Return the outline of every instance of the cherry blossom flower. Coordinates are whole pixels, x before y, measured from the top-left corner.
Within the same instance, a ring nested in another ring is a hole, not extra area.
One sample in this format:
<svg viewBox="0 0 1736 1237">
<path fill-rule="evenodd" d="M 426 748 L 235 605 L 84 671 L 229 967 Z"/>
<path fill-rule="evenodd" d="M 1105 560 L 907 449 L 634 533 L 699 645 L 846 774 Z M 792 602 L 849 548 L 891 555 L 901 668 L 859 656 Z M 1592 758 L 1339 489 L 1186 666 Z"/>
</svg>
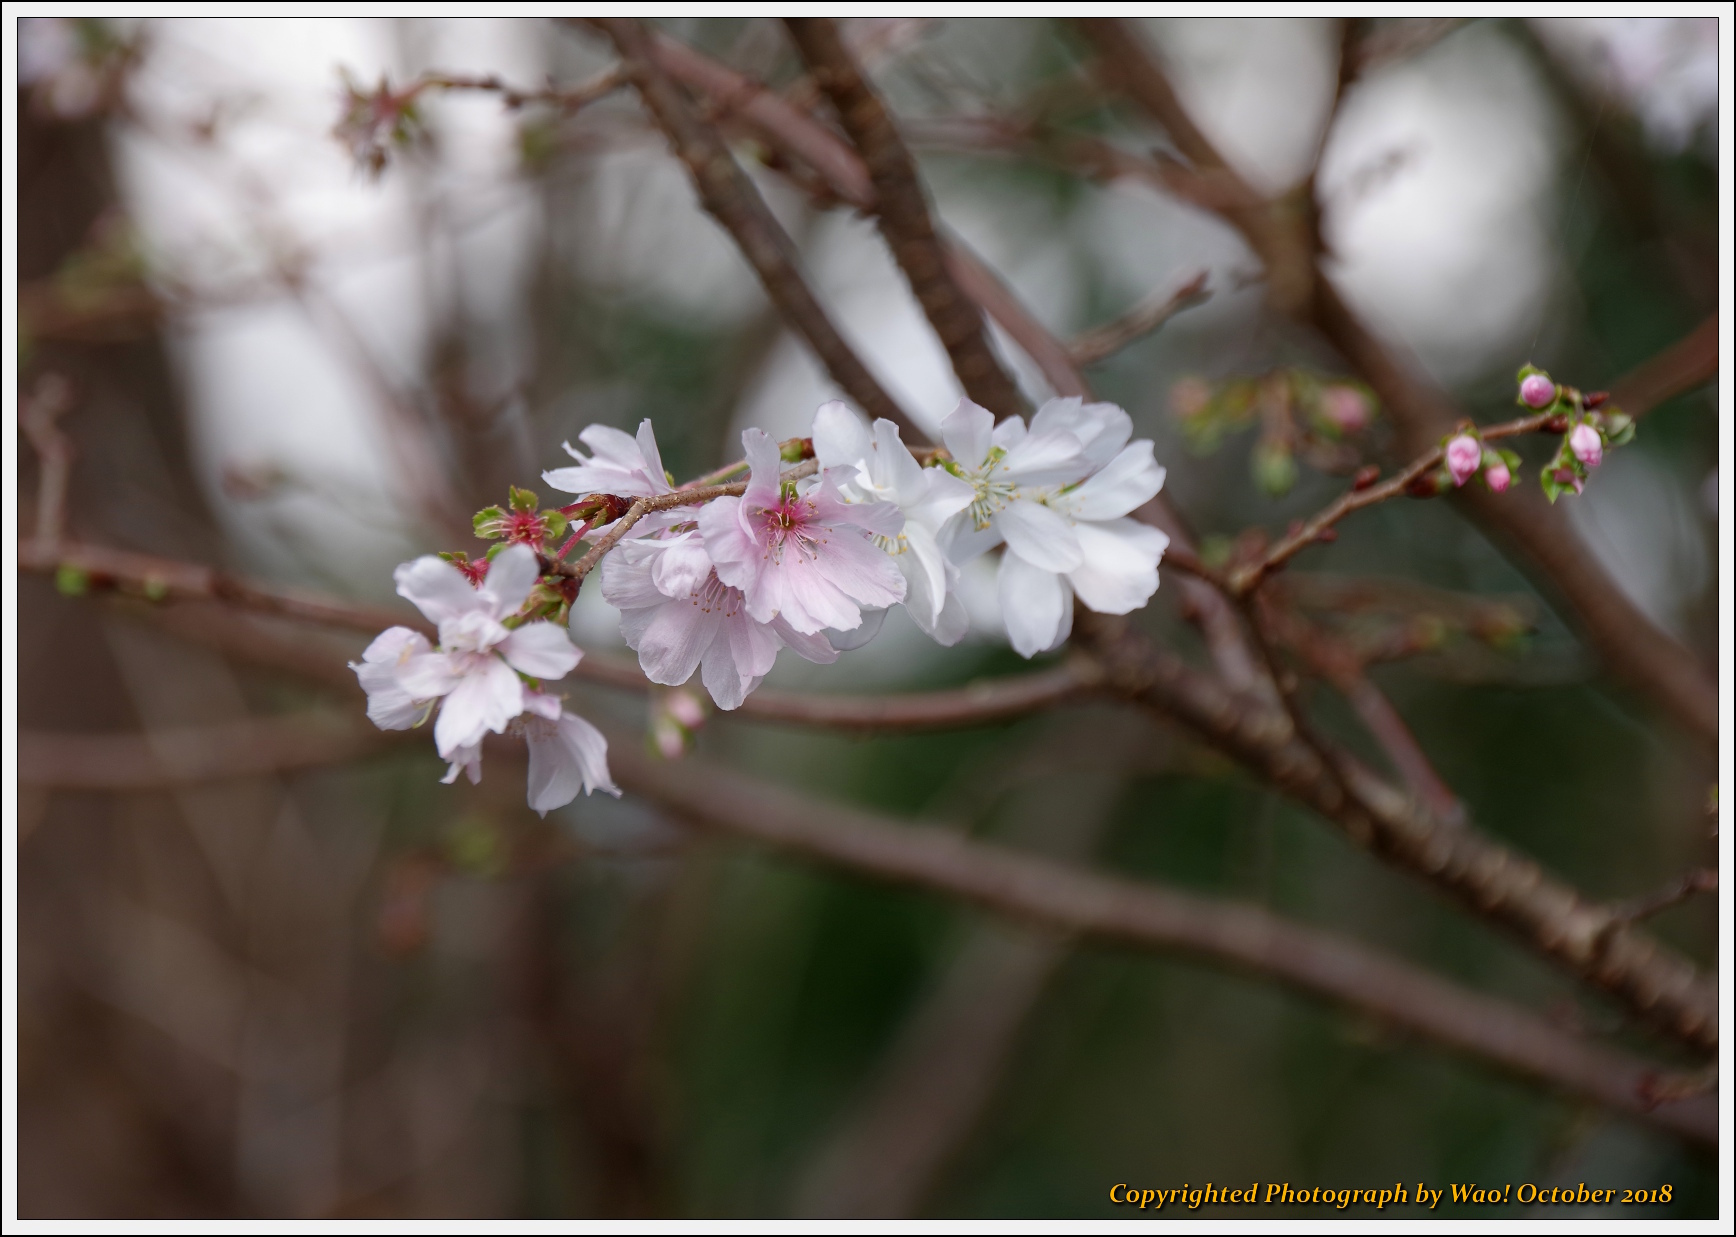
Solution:
<svg viewBox="0 0 1736 1237">
<path fill-rule="evenodd" d="M 357 672 L 370 694 L 370 715 L 401 723 L 411 704 L 441 701 L 434 733 L 438 752 L 456 766 L 473 764 L 478 757 L 468 754 L 488 732 L 499 733 L 525 709 L 525 690 L 519 674 L 538 680 L 560 679 L 578 663 L 581 655 L 561 628 L 549 622 L 534 622 L 510 629 L 504 623 L 519 609 L 540 575 L 537 555 L 525 546 L 511 545 L 497 555 L 480 587 L 474 588 L 456 566 L 432 555 L 401 565 L 395 573 L 399 593 L 414 603 L 439 628 L 439 649 L 426 649 L 426 641 L 405 629 L 391 629 L 372 644 Z M 388 675 L 370 666 L 389 666 L 396 672 Z"/>
<path fill-rule="evenodd" d="M 624 541 L 602 561 L 602 596 L 622 613 L 621 631 L 625 640 L 638 654 L 641 667 L 651 681 L 673 687 L 686 683 L 697 669 L 718 708 L 736 709 L 771 668 L 781 647 L 790 646 L 807 661 L 833 663 L 839 654 L 822 635 L 798 632 L 780 615 L 765 623 L 752 617 L 742 590 L 723 583 L 706 549 L 706 541 L 698 529 L 690 528 L 663 536 Z"/>
<path fill-rule="evenodd" d="M 744 495 L 716 499 L 700 510 L 699 527 L 720 583 L 741 590 L 749 616 L 763 624 L 780 618 L 795 632 L 809 636 L 828 628 L 851 632 L 863 622 L 862 608 L 882 609 L 905 600 L 906 580 L 891 558 L 875 545 L 874 537 L 897 537 L 905 522 L 897 507 L 885 502 L 846 503 L 833 481 L 824 477 L 804 491 L 781 480 L 778 444 L 760 429 L 743 431 L 744 450 L 751 471 Z"/>
<path fill-rule="evenodd" d="M 1169 541 L 1165 533 L 1125 517 L 1160 491 L 1166 471 L 1155 462 L 1151 440 L 1131 441 L 1132 419 L 1115 404 L 1085 403 L 1077 398 L 1050 400 L 1034 415 L 1029 430 L 1017 416 L 995 424 L 992 415 L 967 399 L 942 423 L 943 434 L 957 472 L 976 492 L 971 506 L 949 524 L 946 545 L 959 565 L 1005 542 L 998 583 L 1004 622 L 1014 649 L 1027 658 L 1056 647 L 1070 634 L 1073 596 L 1099 612 L 1124 614 L 1145 604 L 1158 586 L 1157 566 Z"/>
<path fill-rule="evenodd" d="M 613 782 L 607 764 L 607 740 L 593 724 L 563 708 L 560 698 L 544 692 L 526 691 L 524 713 L 519 723 L 527 743 L 529 762 L 527 785 L 527 804 L 541 815 L 572 802 L 581 789 L 588 795 L 596 788 L 619 798 L 621 791 Z"/>
<path fill-rule="evenodd" d="M 1462 434 L 1453 438 L 1446 446 L 1445 459 L 1455 486 L 1463 486 L 1481 467 L 1484 452 L 1477 439 L 1467 434 Z"/>
<path fill-rule="evenodd" d="M 589 426 L 579 435 L 581 442 L 590 447 L 594 454 L 588 457 L 564 442 L 563 448 L 580 464 L 544 472 L 543 479 L 554 488 L 577 494 L 605 493 L 629 497 L 648 497 L 672 492 L 674 487 L 664 469 L 650 419 L 642 421 L 636 436 L 632 437 L 620 430 L 600 425 Z"/>
<path fill-rule="evenodd" d="M 835 400 L 817 409 L 812 430 L 815 456 L 848 503 L 884 501 L 898 508 L 905 522 L 897 536 L 875 538 L 904 576 L 907 590 L 902 604 L 920 628 L 943 645 L 954 645 L 968 630 L 968 614 L 955 593 L 958 571 L 939 543 L 939 533 L 949 519 L 970 505 L 976 493 L 969 483 L 939 468 L 923 468 L 904 445 L 897 424 L 883 418 L 875 422 L 872 431 L 844 404 Z M 866 629 L 878 626 L 866 621 L 857 633 L 871 635 Z"/>
</svg>

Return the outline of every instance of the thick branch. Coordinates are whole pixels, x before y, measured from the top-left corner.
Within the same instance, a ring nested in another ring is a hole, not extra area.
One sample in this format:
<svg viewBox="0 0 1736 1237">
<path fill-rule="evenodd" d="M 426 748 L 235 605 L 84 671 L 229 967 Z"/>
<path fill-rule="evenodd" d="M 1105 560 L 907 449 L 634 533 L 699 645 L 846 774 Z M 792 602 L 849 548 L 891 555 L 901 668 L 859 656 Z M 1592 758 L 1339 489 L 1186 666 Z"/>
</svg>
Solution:
<svg viewBox="0 0 1736 1237">
<path fill-rule="evenodd" d="M 1337 824 L 1354 840 L 1451 894 L 1478 915 L 1505 924 L 1546 955 L 1685 1042 L 1708 1049 L 1717 1043 L 1717 986 L 1693 964 L 1652 939 L 1621 924 L 1610 910 L 1584 900 L 1576 890 L 1545 873 L 1538 865 L 1471 828 L 1445 826 L 1387 784 L 1346 760 L 1334 771 L 1294 734 L 1285 715 L 1232 695 L 1213 680 L 1152 643 L 1123 620 L 1085 612 L 1076 619 L 1075 633 L 1084 648 L 1102 659 L 1111 690 L 1184 723 L 1208 743 L 1235 756 L 1277 788 Z M 1349 775 L 1351 795 L 1340 788 L 1337 772 Z"/>
<path fill-rule="evenodd" d="M 624 65 L 651 113 L 690 174 L 704 206 L 734 238 L 786 322 L 805 337 L 835 381 L 861 410 L 873 418 L 886 417 L 901 425 L 912 442 L 924 437 L 842 338 L 802 276 L 796 247 L 711 126 L 704 123 L 652 54 L 650 41 L 637 19 L 605 18 L 594 21 L 615 43 Z"/>
<path fill-rule="evenodd" d="M 1022 412 L 1023 400 L 991 350 L 980 307 L 960 290 L 949 271 L 944 245 L 936 233 L 914 160 L 900 137 L 887 109 L 859 69 L 830 18 L 786 18 L 786 25 L 819 86 L 830 98 L 846 131 L 862 158 L 876 192 L 876 222 L 940 339 L 969 398 L 1001 417 Z"/>
<path fill-rule="evenodd" d="M 1586 1042 L 1496 998 L 1475 993 L 1347 938 L 1290 921 L 1265 911 L 1057 865 L 948 831 L 902 826 L 844 806 L 819 803 L 695 758 L 673 763 L 657 762 L 629 741 L 611 745 L 612 771 L 625 788 L 697 823 L 858 872 L 928 889 L 1045 927 L 1167 953 L 1180 953 L 1282 982 L 1300 991 L 1363 1011 L 1422 1037 L 1703 1142 L 1716 1139 L 1715 1105 L 1648 1108 L 1643 1087 L 1657 1071 L 1624 1054 Z"/>
</svg>

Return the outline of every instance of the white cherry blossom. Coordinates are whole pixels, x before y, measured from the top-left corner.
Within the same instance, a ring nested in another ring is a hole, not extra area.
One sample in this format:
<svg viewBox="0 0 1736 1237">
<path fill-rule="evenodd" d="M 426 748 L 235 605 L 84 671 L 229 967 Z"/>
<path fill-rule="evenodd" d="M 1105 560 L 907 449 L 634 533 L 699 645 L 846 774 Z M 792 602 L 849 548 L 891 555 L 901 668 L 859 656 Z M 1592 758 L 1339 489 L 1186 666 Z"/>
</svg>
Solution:
<svg viewBox="0 0 1736 1237">
<path fill-rule="evenodd" d="M 898 425 L 885 418 L 876 421 L 871 430 L 843 402 L 833 401 L 818 408 L 811 431 L 815 455 L 826 476 L 833 478 L 846 503 L 882 501 L 896 507 L 905 519 L 902 530 L 894 536 L 878 536 L 876 541 L 891 557 L 907 583 L 903 605 L 920 628 L 943 645 L 954 645 L 968 630 L 968 615 L 955 593 L 958 571 L 941 546 L 938 536 L 948 520 L 970 505 L 976 493 L 970 483 L 939 468 L 923 468 L 902 442 Z M 865 618 L 860 634 L 870 637 L 879 626 Z"/>
<path fill-rule="evenodd" d="M 998 585 L 1004 622 L 1014 649 L 1027 658 L 1056 647 L 1070 634 L 1074 595 L 1099 612 L 1124 614 L 1145 604 L 1158 586 L 1157 566 L 1169 539 L 1160 531 L 1125 517 L 1160 491 L 1166 472 L 1155 461 L 1150 440 L 1130 441 L 1132 421 L 1122 409 L 1107 403 L 1087 404 L 1075 397 L 1048 401 L 1033 417 L 1029 430 L 1017 416 L 995 424 L 992 415 L 967 399 L 942 423 L 943 435 L 958 474 L 974 487 L 970 508 L 952 520 L 943 539 L 956 563 L 962 564 L 1004 542 Z"/>
<path fill-rule="evenodd" d="M 588 457 L 565 442 L 562 447 L 580 464 L 547 471 L 542 474 L 546 483 L 558 489 L 576 494 L 606 493 L 629 497 L 647 497 L 669 493 L 674 489 L 664 469 L 650 419 L 642 421 L 636 436 L 630 436 L 620 430 L 600 425 L 588 426 L 578 437 L 594 453 Z"/>
</svg>

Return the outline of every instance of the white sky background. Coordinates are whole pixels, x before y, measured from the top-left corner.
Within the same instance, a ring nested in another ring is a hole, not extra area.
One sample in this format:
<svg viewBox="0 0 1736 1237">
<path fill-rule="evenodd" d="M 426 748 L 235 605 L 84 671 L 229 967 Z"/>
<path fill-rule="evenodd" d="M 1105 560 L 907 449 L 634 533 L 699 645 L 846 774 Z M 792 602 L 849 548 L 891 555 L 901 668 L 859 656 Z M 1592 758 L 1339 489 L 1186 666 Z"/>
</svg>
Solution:
<svg viewBox="0 0 1736 1237">
<path fill-rule="evenodd" d="M 547 24 L 512 20 L 152 21 L 153 51 L 133 95 L 151 130 L 126 134 L 116 146 L 125 197 L 151 249 L 178 269 L 222 286 L 268 268 L 273 243 L 316 252 L 313 282 L 363 337 L 384 381 L 408 393 L 423 384 L 431 305 L 461 289 L 494 378 L 506 390 L 528 362 L 515 320 L 539 224 L 535 194 L 514 175 L 516 122 L 490 98 L 437 99 L 438 163 L 413 174 L 398 162 L 377 183 L 358 173 L 334 138 L 340 64 L 364 84 L 437 66 L 536 85 L 549 70 Z M 1320 169 L 1338 278 L 1366 319 L 1408 346 L 1436 377 L 1449 382 L 1518 366 L 1555 293 L 1558 166 L 1575 159 L 1532 71 L 1496 30 L 1470 28 L 1398 67 L 1377 71 L 1350 94 Z M 187 321 L 173 337 L 207 489 L 239 544 L 294 575 L 317 557 L 352 588 L 384 593 L 389 563 L 432 544 L 405 504 L 406 465 L 393 451 L 373 383 L 287 294 Z M 932 186 L 946 219 L 1062 334 L 1085 328 L 1081 273 L 1095 267 L 1129 303 L 1203 265 L 1220 295 L 1197 313 L 1232 321 L 1257 305 L 1260 289 L 1225 294 L 1249 256 L 1222 224 L 1137 188 L 1097 190 L 1065 229 L 943 167 Z M 1326 21 L 1265 19 L 1153 21 L 1149 27 L 1202 126 L 1256 184 L 1280 191 L 1306 171 L 1331 92 L 1337 36 Z M 763 304 L 748 270 L 701 212 L 679 166 L 655 147 L 607 155 L 592 182 L 601 229 L 579 258 L 585 277 L 704 319 L 733 320 Z M 894 394 L 932 427 L 960 394 L 941 350 L 870 224 L 842 213 L 810 219 L 792 193 L 766 182 L 774 206 L 805 237 L 812 275 L 835 320 Z M 1705 574 L 1704 522 L 1681 517 L 1672 479 L 1638 461 L 1596 497 L 1596 544 L 1643 603 L 1665 621 Z M 1715 45 L 1709 103 L 1693 30 L 1642 33 L 1595 21 L 1544 23 L 1640 112 L 1656 141 L 1682 143 L 1684 121 L 1715 104 Z M 832 387 L 801 344 L 786 336 L 750 385 L 736 419 L 784 435 L 800 432 Z M 452 246 L 421 252 L 409 175 L 427 175 L 458 227 Z M 263 503 L 237 503 L 222 493 L 223 470 L 270 467 L 304 480 L 302 489 Z M 993 31 L 995 63 L 1017 62 L 1037 28 L 1012 24 Z M 201 150 L 174 132 L 220 108 L 217 146 Z M 321 489 L 362 494 L 361 511 L 337 512 Z"/>
</svg>

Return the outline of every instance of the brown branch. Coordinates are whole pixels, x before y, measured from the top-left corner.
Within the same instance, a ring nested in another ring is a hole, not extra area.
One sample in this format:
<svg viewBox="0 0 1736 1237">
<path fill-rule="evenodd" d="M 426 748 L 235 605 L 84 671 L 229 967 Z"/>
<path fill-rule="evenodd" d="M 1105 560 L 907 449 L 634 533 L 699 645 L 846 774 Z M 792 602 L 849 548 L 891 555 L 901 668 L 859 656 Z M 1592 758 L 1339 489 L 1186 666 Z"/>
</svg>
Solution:
<svg viewBox="0 0 1736 1237">
<path fill-rule="evenodd" d="M 846 343 L 803 278 L 797 249 L 712 127 L 700 119 L 678 85 L 665 72 L 651 51 L 652 43 L 637 19 L 602 18 L 593 20 L 616 44 L 624 67 L 653 116 L 691 176 L 704 206 L 733 237 L 787 323 L 804 336 L 823 364 L 853 402 L 871 418 L 887 417 L 902 426 L 911 442 L 924 437 Z"/>
<path fill-rule="evenodd" d="M 40 465 L 33 542 L 39 552 L 51 552 L 60 542 L 64 532 L 66 502 L 74 451 L 70 440 L 56 425 L 57 420 L 73 405 L 72 385 L 60 374 L 43 375 L 29 395 L 21 399 L 18 413 L 20 426 L 36 453 Z"/>
<path fill-rule="evenodd" d="M 1208 272 L 1202 270 L 1184 281 L 1172 291 L 1149 298 L 1118 319 L 1079 336 L 1068 345 L 1068 352 L 1075 365 L 1086 366 L 1107 358 L 1133 342 L 1156 331 L 1179 312 L 1208 300 L 1211 294 L 1207 287 Z"/>
<path fill-rule="evenodd" d="M 623 787 L 693 822 L 856 872 L 935 891 L 1043 927 L 1164 953 L 1178 953 L 1280 982 L 1311 996 L 1343 1004 L 1439 1044 L 1705 1143 L 1716 1139 L 1715 1105 L 1649 1108 L 1642 1094 L 1644 1081 L 1658 1071 L 1627 1054 L 1584 1041 L 1504 1001 L 1470 991 L 1341 935 L 1296 923 L 1263 910 L 1058 865 L 945 830 L 903 826 L 852 808 L 817 802 L 698 759 L 659 763 L 625 740 L 611 744 L 611 769 Z"/>
<path fill-rule="evenodd" d="M 216 726 L 156 730 L 143 734 L 107 735 L 22 731 L 18 736 L 19 783 L 51 789 L 112 792 L 151 791 L 349 763 L 375 754 L 407 737 L 421 737 L 412 732 L 385 732 L 338 717 L 310 713 L 299 716 L 245 719 Z"/>
<path fill-rule="evenodd" d="M 1611 926 L 1614 916 L 1529 860 L 1472 828 L 1445 826 L 1405 796 L 1350 761 L 1340 760 L 1337 772 L 1349 778 L 1351 795 L 1344 794 L 1337 776 L 1296 736 L 1284 714 L 1237 696 L 1133 629 L 1125 620 L 1084 612 L 1077 617 L 1074 630 L 1082 646 L 1102 660 L 1111 690 L 1185 724 L 1208 743 L 1236 757 L 1272 785 L 1334 823 L 1359 844 L 1442 889 L 1480 916 L 1505 925 L 1548 957 L 1686 1043 L 1706 1049 L 1717 1045 L 1717 986 L 1692 963 L 1626 925 Z"/>
<path fill-rule="evenodd" d="M 818 85 L 827 94 L 866 167 L 876 195 L 878 226 L 941 342 L 966 393 L 975 402 L 999 416 L 1013 416 L 1023 410 L 1023 400 L 991 349 L 980 307 L 960 290 L 950 273 L 942 241 L 937 234 L 914 160 L 901 139 L 889 112 L 858 67 L 830 18 L 785 18 L 786 25 Z"/>
<path fill-rule="evenodd" d="M 1193 192 L 1189 199 L 1215 210 L 1240 230 L 1265 263 L 1278 307 L 1310 320 L 1371 385 L 1400 429 L 1402 450 L 1415 455 L 1463 419 L 1444 394 L 1429 385 L 1415 365 L 1400 361 L 1397 348 L 1379 341 L 1348 308 L 1330 279 L 1316 269 L 1312 246 L 1300 246 L 1285 213 L 1263 205 L 1192 122 L 1158 64 L 1136 32 L 1117 19 L 1079 22 L 1100 53 L 1107 76 L 1163 126 L 1197 171 L 1214 178 L 1210 193 Z M 1605 665 L 1631 686 L 1652 696 L 1683 726 L 1703 740 L 1717 741 L 1716 690 L 1695 658 L 1634 605 L 1595 560 L 1560 513 L 1531 493 L 1495 495 L 1473 487 L 1460 496 L 1475 519 L 1546 578 Z M 1184 177 L 1172 176 L 1172 187 L 1187 194 Z"/>
<path fill-rule="evenodd" d="M 1719 317 L 1715 312 L 1685 337 L 1615 381 L 1610 390 L 1610 402 L 1636 419 L 1668 400 L 1711 382 L 1718 373 Z"/>
<path fill-rule="evenodd" d="M 76 544 L 47 555 L 27 545 L 20 549 L 20 569 L 54 574 L 67 565 L 82 573 L 91 591 L 111 590 L 157 602 L 142 614 L 174 632 L 240 658 L 348 689 L 357 687 L 343 649 L 309 641 L 306 633 L 275 632 L 235 610 L 303 620 L 370 633 L 393 625 L 410 627 L 432 638 L 437 633 L 419 616 L 272 589 L 194 564 Z M 867 734 L 960 728 L 1001 723 L 1094 694 L 1102 682 L 1094 662 L 1076 657 L 1043 671 L 975 682 L 956 689 L 888 695 L 812 695 L 761 688 L 729 716 Z M 643 692 L 655 689 L 635 664 L 591 653 L 572 671 L 573 678 L 620 690 Z M 220 603 L 221 610 L 180 602 Z"/>
<path fill-rule="evenodd" d="M 1360 844 L 1372 845 L 1391 862 L 1435 883 L 1482 915 L 1509 925 L 1536 948 L 1694 1046 L 1716 1043 L 1716 992 L 1694 966 L 1625 924 L 1610 928 L 1617 916 L 1543 873 L 1536 865 L 1470 829 L 1447 828 L 1380 780 L 1346 763 L 1353 796 L 1296 735 L 1288 719 L 1255 696 L 1234 693 L 1145 639 L 1120 619 L 1082 612 L 1076 622 L 1080 645 L 1100 661 L 1103 689 L 1179 721 L 1284 792 L 1334 822 Z M 111 572 L 109 585 L 130 591 L 191 597 L 369 632 L 396 622 L 428 631 L 425 624 L 371 608 L 283 593 L 224 577 L 208 568 L 87 547 L 72 547 Z M 890 724 L 867 716 L 890 705 L 832 706 L 783 719 L 818 723 L 828 708 L 846 729 Z M 1009 716 L 999 705 L 1023 691 L 1034 707 L 1067 699 L 1066 685 L 1048 681 L 1055 694 L 1029 686 L 990 691 L 996 721 Z M 574 676 L 633 689 L 630 670 L 604 658 L 585 658 Z M 21 569 L 54 572 L 60 562 L 20 546 Z M 907 696 L 903 705 L 929 724 L 949 707 Z M 273 637 L 257 630 L 235 648 L 242 655 L 267 655 Z M 300 671 L 307 650 L 287 640 L 286 668 Z M 977 724 L 981 716 L 954 712 L 962 724 Z M 767 707 L 768 721 L 781 703 L 775 695 Z"/>
</svg>

